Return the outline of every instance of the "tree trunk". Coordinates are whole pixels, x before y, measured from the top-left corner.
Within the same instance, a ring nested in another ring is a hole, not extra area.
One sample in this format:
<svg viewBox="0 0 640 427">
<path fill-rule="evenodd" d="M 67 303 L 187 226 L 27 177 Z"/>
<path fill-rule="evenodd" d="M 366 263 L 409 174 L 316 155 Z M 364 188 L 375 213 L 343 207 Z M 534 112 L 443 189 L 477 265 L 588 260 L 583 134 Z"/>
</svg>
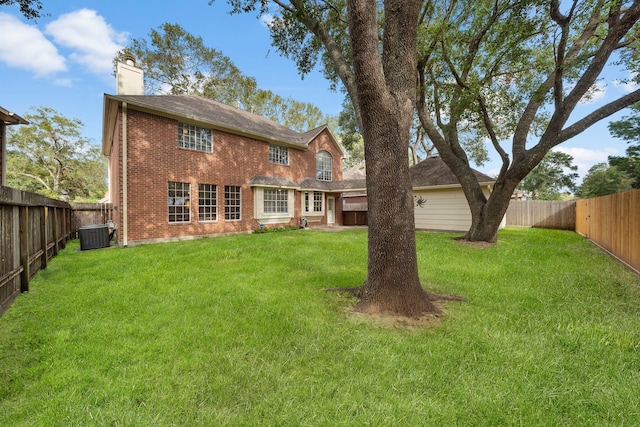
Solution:
<svg viewBox="0 0 640 427">
<path fill-rule="evenodd" d="M 472 223 L 470 228 L 463 238 L 467 241 L 496 243 L 499 228 L 509 206 L 512 194 L 520 180 L 509 179 L 496 182 L 489 198 L 485 200 L 475 199 L 468 200 L 472 216 Z"/>
<path fill-rule="evenodd" d="M 366 281 L 359 293 L 361 299 L 354 309 L 368 313 L 385 313 L 413 317 L 437 310 L 420 284 L 418 274 L 412 192 L 407 154 L 410 136 L 410 127 L 415 101 L 417 21 L 420 1 L 392 0 L 385 2 L 385 28 L 381 57 L 379 53 L 376 2 L 368 0 L 350 0 L 349 5 L 349 16 L 355 78 L 361 114 L 361 127 L 364 140 L 367 170 L 368 222 L 368 273 Z"/>
<path fill-rule="evenodd" d="M 470 203 L 470 207 L 472 215 L 472 223 L 470 228 L 465 235 L 464 239 L 469 241 L 478 242 L 485 241 L 483 242 L 495 243 L 497 240 L 497 235 L 499 228 L 510 202 L 510 194 L 506 201 L 504 196 L 496 194 L 496 196 L 492 195 L 492 197 L 483 203 L 478 202 Z"/>
</svg>

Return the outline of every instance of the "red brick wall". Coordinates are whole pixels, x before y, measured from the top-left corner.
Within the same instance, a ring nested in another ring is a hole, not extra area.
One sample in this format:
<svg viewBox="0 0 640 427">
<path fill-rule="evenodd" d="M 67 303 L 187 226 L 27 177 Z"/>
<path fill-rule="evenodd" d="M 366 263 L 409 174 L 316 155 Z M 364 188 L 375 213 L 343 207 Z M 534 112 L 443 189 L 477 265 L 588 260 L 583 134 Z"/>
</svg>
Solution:
<svg viewBox="0 0 640 427">
<path fill-rule="evenodd" d="M 128 240 L 133 242 L 155 239 L 168 239 L 236 232 L 247 232 L 260 227 L 254 217 L 254 191 L 248 184 L 249 179 L 257 175 L 288 178 L 297 183 L 308 177 L 315 178 L 315 154 L 322 149 L 328 151 L 333 156 L 333 180 L 342 179 L 340 153 L 325 130 L 310 145 L 308 150 L 289 149 L 289 165 L 277 165 L 268 162 L 269 143 L 213 130 L 213 154 L 180 148 L 177 144 L 178 121 L 130 109 L 127 116 Z M 169 181 L 190 183 L 191 197 L 191 221 L 187 223 L 168 223 L 167 188 Z M 121 123 L 119 119 L 110 164 L 112 201 L 117 194 L 119 237 L 122 242 L 122 154 L 119 149 L 121 138 Z M 214 222 L 198 222 L 198 184 L 216 184 L 218 193 L 218 220 Z M 224 220 L 224 185 L 236 185 L 241 187 L 241 221 Z M 298 225 L 301 212 L 301 194 L 297 190 L 295 194 L 294 218 L 289 225 Z M 341 218 L 336 211 L 336 223 Z"/>
</svg>

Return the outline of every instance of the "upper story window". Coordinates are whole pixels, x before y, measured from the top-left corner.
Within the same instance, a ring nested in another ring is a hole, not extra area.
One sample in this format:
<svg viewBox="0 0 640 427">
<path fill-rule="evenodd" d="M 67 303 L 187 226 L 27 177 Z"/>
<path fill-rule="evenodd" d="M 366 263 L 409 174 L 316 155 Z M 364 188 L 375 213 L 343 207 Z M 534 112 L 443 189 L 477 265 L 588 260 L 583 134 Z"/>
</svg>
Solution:
<svg viewBox="0 0 640 427">
<path fill-rule="evenodd" d="M 316 156 L 316 175 L 318 180 L 327 181 L 332 181 L 332 157 L 328 152 L 324 151 L 319 151 Z"/>
<path fill-rule="evenodd" d="M 273 144 L 270 144 L 269 149 L 269 162 L 278 164 L 289 165 L 289 152 L 287 147 L 284 147 Z"/>
<path fill-rule="evenodd" d="M 178 123 L 178 147 L 205 152 L 212 152 L 213 148 L 212 133 L 211 129 L 204 128 L 194 125 L 183 123 Z"/>
</svg>

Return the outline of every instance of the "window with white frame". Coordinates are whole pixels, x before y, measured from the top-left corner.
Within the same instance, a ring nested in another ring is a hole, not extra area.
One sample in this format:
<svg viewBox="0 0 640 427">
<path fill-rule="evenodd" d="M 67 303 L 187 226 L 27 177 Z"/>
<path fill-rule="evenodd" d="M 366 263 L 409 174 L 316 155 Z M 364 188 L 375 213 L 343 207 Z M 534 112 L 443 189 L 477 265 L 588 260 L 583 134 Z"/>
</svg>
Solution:
<svg viewBox="0 0 640 427">
<path fill-rule="evenodd" d="M 190 184 L 182 182 L 168 182 L 168 219 L 169 223 L 179 223 L 190 222 Z"/>
<path fill-rule="evenodd" d="M 213 152 L 212 130 L 193 125 L 180 122 L 178 125 L 178 147 L 199 151 L 208 152 Z"/>
<path fill-rule="evenodd" d="M 289 165 L 289 152 L 287 147 L 284 147 L 273 144 L 270 144 L 269 149 L 269 162 L 278 164 Z"/>
<path fill-rule="evenodd" d="M 210 221 L 216 221 L 217 219 L 218 208 L 217 201 L 217 186 L 210 184 L 199 184 L 198 189 L 198 220 L 203 222 Z"/>
<path fill-rule="evenodd" d="M 324 193 L 317 191 L 312 192 L 305 192 L 303 198 L 303 210 L 305 214 L 319 214 L 324 212 Z"/>
<path fill-rule="evenodd" d="M 288 201 L 289 195 L 287 190 L 266 188 L 263 191 L 263 213 L 268 214 L 288 213 Z"/>
<path fill-rule="evenodd" d="M 322 212 L 323 212 L 323 202 L 324 198 L 322 192 L 317 192 L 317 191 L 313 193 L 313 211 L 317 213 Z"/>
<path fill-rule="evenodd" d="M 224 186 L 225 210 L 225 220 L 241 220 L 241 186 Z"/>
<path fill-rule="evenodd" d="M 324 151 L 319 151 L 316 156 L 316 175 L 318 180 L 327 181 L 332 181 L 332 157 L 328 152 Z"/>
</svg>

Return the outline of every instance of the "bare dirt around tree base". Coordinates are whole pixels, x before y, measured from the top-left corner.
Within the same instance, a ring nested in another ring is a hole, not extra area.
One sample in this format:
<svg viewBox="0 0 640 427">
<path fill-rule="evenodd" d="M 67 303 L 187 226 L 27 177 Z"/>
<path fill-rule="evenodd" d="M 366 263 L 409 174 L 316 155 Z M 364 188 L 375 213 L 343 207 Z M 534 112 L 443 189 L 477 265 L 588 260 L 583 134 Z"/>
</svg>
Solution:
<svg viewBox="0 0 640 427">
<path fill-rule="evenodd" d="M 343 308 L 349 319 L 358 323 L 364 323 L 384 328 L 408 330 L 418 330 L 427 329 L 438 326 L 443 318 L 448 312 L 448 305 L 452 302 L 465 302 L 465 298 L 453 295 L 445 295 L 428 293 L 429 298 L 438 311 L 434 313 L 425 313 L 419 316 L 409 317 L 387 312 L 365 313 L 354 310 L 355 303 L 348 304 Z M 359 287 L 353 288 L 331 288 L 325 290 L 331 292 L 338 292 L 343 295 L 353 297 L 352 302 L 357 300 L 356 291 Z"/>
</svg>

